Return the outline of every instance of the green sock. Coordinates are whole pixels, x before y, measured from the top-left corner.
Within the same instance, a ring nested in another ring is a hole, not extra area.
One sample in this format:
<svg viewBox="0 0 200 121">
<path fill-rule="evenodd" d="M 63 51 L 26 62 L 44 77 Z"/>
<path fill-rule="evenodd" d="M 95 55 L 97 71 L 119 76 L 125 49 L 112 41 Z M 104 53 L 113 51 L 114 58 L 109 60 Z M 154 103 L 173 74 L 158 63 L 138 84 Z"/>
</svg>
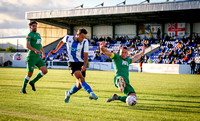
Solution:
<svg viewBox="0 0 200 121">
<path fill-rule="evenodd" d="M 122 98 L 122 96 L 118 96 L 118 99 L 123 102 L 127 102 L 126 101 L 127 96 L 123 96 Z"/>
<path fill-rule="evenodd" d="M 25 90 L 28 82 L 30 78 L 31 77 L 26 76 L 24 79 L 23 86 L 22 85 L 22 90 Z"/>
<path fill-rule="evenodd" d="M 34 84 L 36 82 L 44 75 L 42 72 L 39 72 L 35 77 L 30 83 Z"/>
</svg>

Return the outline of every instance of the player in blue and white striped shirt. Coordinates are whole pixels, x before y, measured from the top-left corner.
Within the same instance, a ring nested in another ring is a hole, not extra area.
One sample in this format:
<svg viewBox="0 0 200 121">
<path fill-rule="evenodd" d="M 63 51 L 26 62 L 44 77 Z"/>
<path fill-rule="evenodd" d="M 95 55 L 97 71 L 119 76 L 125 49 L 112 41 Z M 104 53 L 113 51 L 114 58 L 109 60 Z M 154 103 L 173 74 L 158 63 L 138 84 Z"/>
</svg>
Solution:
<svg viewBox="0 0 200 121">
<path fill-rule="evenodd" d="M 85 76 L 86 66 L 88 62 L 88 40 L 84 38 L 86 38 L 87 30 L 83 29 L 79 29 L 76 37 L 74 36 L 67 35 L 60 41 L 55 50 L 52 50 L 51 53 L 56 53 L 66 42 L 67 52 L 68 64 L 70 71 L 70 72 L 76 79 L 76 84 L 72 87 L 70 91 L 66 91 L 66 95 L 65 102 L 68 103 L 71 95 L 75 93 L 80 89 L 82 88 L 87 92 L 90 94 L 89 99 L 93 99 L 97 100 L 98 98 L 93 92 L 91 88 L 85 81 Z"/>
</svg>

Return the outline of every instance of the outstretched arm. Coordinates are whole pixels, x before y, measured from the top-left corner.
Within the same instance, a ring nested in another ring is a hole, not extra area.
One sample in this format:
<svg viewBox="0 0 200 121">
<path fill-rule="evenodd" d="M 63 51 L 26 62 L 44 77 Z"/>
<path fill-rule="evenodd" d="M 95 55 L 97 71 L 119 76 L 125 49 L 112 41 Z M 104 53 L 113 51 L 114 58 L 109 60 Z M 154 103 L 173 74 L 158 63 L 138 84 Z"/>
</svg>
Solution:
<svg viewBox="0 0 200 121">
<path fill-rule="evenodd" d="M 103 53 L 109 57 L 111 57 L 112 53 L 109 51 L 104 47 L 106 44 L 106 42 L 104 41 L 100 43 L 100 48 L 102 52 Z"/>
<path fill-rule="evenodd" d="M 65 43 L 61 40 L 58 44 L 55 50 L 50 51 L 51 53 L 52 54 L 57 52 L 64 44 Z"/>
<path fill-rule="evenodd" d="M 145 46 L 143 44 L 142 48 L 142 52 L 141 52 L 138 54 L 132 57 L 132 63 L 138 60 L 139 59 L 144 55 L 145 51 Z"/>
</svg>

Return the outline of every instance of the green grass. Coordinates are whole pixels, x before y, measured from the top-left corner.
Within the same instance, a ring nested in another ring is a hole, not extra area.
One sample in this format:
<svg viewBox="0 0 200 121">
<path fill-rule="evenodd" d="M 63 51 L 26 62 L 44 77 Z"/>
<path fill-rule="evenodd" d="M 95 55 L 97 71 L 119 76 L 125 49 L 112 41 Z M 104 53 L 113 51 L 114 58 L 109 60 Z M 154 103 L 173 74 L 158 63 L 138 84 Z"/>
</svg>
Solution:
<svg viewBox="0 0 200 121">
<path fill-rule="evenodd" d="M 130 72 L 130 82 L 137 94 L 138 102 L 135 107 L 128 106 L 124 103 L 119 101 L 115 101 L 108 103 L 105 101 L 115 93 L 119 95 L 124 95 L 114 86 L 113 82 L 114 72 L 102 71 L 87 71 L 86 82 L 90 85 L 94 92 L 98 95 L 99 99 L 97 100 L 88 100 L 89 95 L 82 89 L 77 93 L 71 96 L 69 104 L 64 103 L 65 93 L 66 90 L 70 90 L 75 83 L 75 79 L 70 74 L 68 70 L 61 70 L 49 69 L 49 73 L 39 80 L 36 84 L 36 92 L 32 92 L 30 85 L 27 86 L 27 94 L 23 94 L 19 93 L 27 70 L 23 68 L 0 68 L 0 120 L 77 120 L 103 120 L 101 121 L 110 120 L 121 120 L 125 121 L 130 120 L 172 120 L 188 120 L 192 121 L 196 120 L 200 120 L 200 75 L 187 75 L 165 74 L 158 74 L 142 73 Z M 39 72 L 36 68 L 33 77 Z"/>
</svg>

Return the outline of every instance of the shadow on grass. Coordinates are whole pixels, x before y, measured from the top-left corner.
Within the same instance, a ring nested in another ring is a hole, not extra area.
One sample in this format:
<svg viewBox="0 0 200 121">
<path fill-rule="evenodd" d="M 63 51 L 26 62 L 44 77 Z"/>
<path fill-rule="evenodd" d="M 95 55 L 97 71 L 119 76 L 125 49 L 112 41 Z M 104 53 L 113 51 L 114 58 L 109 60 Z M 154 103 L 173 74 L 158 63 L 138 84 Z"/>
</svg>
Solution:
<svg viewBox="0 0 200 121">
<path fill-rule="evenodd" d="M 185 97 L 190 98 L 200 98 L 200 96 L 184 95 L 180 95 L 166 94 L 157 94 L 149 93 L 145 93 L 137 92 L 137 94 L 143 95 L 141 94 L 147 95 L 151 95 L 160 96 L 164 96 L 177 97 L 184 97 L 187 98 Z"/>
</svg>

